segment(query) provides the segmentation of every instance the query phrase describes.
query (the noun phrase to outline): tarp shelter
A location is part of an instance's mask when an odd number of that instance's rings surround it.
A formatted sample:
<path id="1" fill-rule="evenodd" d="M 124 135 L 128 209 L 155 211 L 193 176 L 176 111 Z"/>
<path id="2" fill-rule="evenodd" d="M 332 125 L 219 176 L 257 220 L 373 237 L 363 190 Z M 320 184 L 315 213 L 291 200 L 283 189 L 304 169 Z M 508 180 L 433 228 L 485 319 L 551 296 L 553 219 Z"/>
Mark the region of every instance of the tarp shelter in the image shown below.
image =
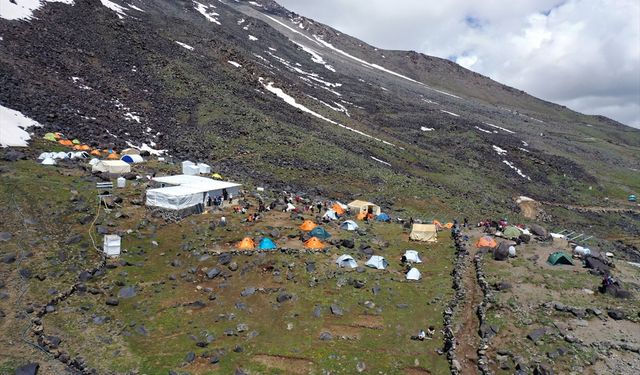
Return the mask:
<path id="1" fill-rule="evenodd" d="M 387 222 L 389 222 L 391 220 L 388 214 L 384 213 L 382 213 L 377 216 L 376 217 L 376 221 Z"/>
<path id="2" fill-rule="evenodd" d="M 323 214 L 323 218 L 330 220 L 338 220 L 338 217 L 336 213 L 333 209 L 329 209 L 331 210 L 326 211 L 324 215 Z"/>
<path id="3" fill-rule="evenodd" d="M 318 238 L 314 237 L 312 237 L 304 243 L 304 247 L 308 249 L 321 249 L 325 247 L 325 246 Z"/>
<path id="4" fill-rule="evenodd" d="M 547 262 L 552 265 L 557 265 L 562 264 L 569 265 L 573 265 L 573 263 L 571 259 L 568 255 L 563 252 L 555 252 L 548 256 Z"/>
<path id="5" fill-rule="evenodd" d="M 357 267 L 357 263 L 352 256 L 351 256 L 347 254 L 344 254 L 337 258 L 336 263 L 339 267 L 346 268 L 355 268 Z"/>
<path id="6" fill-rule="evenodd" d="M 503 231 L 503 235 L 505 238 L 512 239 L 518 238 L 521 234 L 522 233 L 521 230 L 514 226 L 509 226 Z"/>
<path id="7" fill-rule="evenodd" d="M 437 242 L 437 230 L 435 224 L 413 224 L 411 233 L 410 234 L 410 239 L 412 240 L 426 242 Z"/>
<path id="8" fill-rule="evenodd" d="M 121 251 L 121 237 L 118 235 L 104 235 L 103 250 L 106 256 L 110 257 L 119 256 Z"/>
<path id="9" fill-rule="evenodd" d="M 409 280 L 419 280 L 421 279 L 421 275 L 420 271 L 416 268 L 411 268 L 407 274 L 406 275 L 406 279 Z"/>
<path id="10" fill-rule="evenodd" d="M 493 237 L 489 236 L 482 236 L 476 243 L 476 247 L 480 248 L 483 247 L 495 248 L 497 245 L 497 243 Z"/>
<path id="11" fill-rule="evenodd" d="M 269 238 L 265 237 L 260 242 L 258 246 L 259 249 L 264 250 L 272 250 L 277 249 L 277 246 L 274 241 Z"/>
<path id="12" fill-rule="evenodd" d="M 332 206 L 331 208 L 336 214 L 341 216 L 345 214 L 345 209 L 342 204 L 338 203 L 340 202 L 335 202 Z"/>
<path id="13" fill-rule="evenodd" d="M 404 254 L 404 260 L 405 258 L 406 262 L 417 263 L 422 263 L 422 262 L 417 251 L 415 250 L 406 250 Z"/>
<path id="14" fill-rule="evenodd" d="M 57 140 L 54 133 L 46 133 L 43 138 L 50 141 L 56 142 Z"/>
<path id="15" fill-rule="evenodd" d="M 122 156 L 123 155 L 140 155 L 140 150 L 133 148 L 128 148 L 121 151 Z"/>
<path id="16" fill-rule="evenodd" d="M 323 240 L 331 237 L 331 234 L 327 232 L 324 228 L 317 226 L 309 232 L 309 236 L 316 237 Z"/>
<path id="17" fill-rule="evenodd" d="M 105 173 L 116 174 L 128 173 L 132 170 L 129 164 L 123 161 L 119 160 L 102 160 L 92 166 L 92 172 L 101 172 Z"/>
<path id="18" fill-rule="evenodd" d="M 310 231 L 314 229 L 317 225 L 313 222 L 310 220 L 306 220 L 299 226 L 300 230 L 305 231 Z"/>
<path id="19" fill-rule="evenodd" d="M 215 199 L 215 197 L 224 196 L 224 191 L 235 196 L 237 195 L 241 186 L 240 184 L 215 180 L 204 177 L 184 175 L 156 177 L 152 179 L 153 185 L 158 185 L 161 187 L 147 190 L 147 198 L 146 202 L 147 206 L 152 206 L 175 210 L 179 210 L 201 204 L 206 206 Z"/>
<path id="20" fill-rule="evenodd" d="M 41 164 L 46 165 L 55 165 L 57 164 L 55 160 L 53 158 L 49 157 L 46 157 L 41 163 Z"/>
<path id="21" fill-rule="evenodd" d="M 375 216 L 379 215 L 381 212 L 381 208 L 373 203 L 359 200 L 355 200 L 348 204 L 348 207 L 352 214 L 358 215 L 359 213 L 371 214 Z"/>
<path id="22" fill-rule="evenodd" d="M 347 220 L 340 225 L 340 228 L 346 230 L 350 231 L 354 231 L 358 229 L 360 227 L 355 222 L 351 220 Z"/>
<path id="23" fill-rule="evenodd" d="M 121 157 L 121 160 L 131 164 L 136 163 L 140 163 L 144 162 L 144 160 L 141 155 L 137 154 L 131 154 L 129 155 L 125 155 Z"/>
<path id="24" fill-rule="evenodd" d="M 236 245 L 237 248 L 241 250 L 246 250 L 255 249 L 255 244 L 254 240 L 248 237 L 246 237 Z"/>
<path id="25" fill-rule="evenodd" d="M 373 255 L 365 264 L 366 266 L 378 269 L 383 270 L 387 268 L 389 264 L 384 257 L 376 255 Z"/>

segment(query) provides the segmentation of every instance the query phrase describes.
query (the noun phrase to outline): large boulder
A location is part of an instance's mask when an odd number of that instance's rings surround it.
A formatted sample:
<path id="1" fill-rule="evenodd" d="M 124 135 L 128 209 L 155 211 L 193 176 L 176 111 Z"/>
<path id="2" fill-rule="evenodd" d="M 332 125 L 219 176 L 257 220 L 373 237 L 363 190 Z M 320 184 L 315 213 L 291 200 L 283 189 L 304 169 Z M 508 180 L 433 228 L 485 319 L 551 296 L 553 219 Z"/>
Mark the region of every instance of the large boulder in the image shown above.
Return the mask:
<path id="1" fill-rule="evenodd" d="M 493 251 L 493 256 L 495 260 L 502 261 L 506 260 L 509 256 L 509 247 L 512 246 L 510 242 L 505 241 L 500 243 L 498 247 L 496 247 Z"/>
<path id="2" fill-rule="evenodd" d="M 534 224 L 530 226 L 530 231 L 535 235 L 541 237 L 546 238 L 549 236 L 549 232 L 543 227 L 539 225 L 535 224 Z"/>
<path id="3" fill-rule="evenodd" d="M 38 373 L 39 367 L 40 367 L 38 363 L 28 363 L 28 364 L 18 367 L 15 372 L 15 375 L 37 375 Z"/>

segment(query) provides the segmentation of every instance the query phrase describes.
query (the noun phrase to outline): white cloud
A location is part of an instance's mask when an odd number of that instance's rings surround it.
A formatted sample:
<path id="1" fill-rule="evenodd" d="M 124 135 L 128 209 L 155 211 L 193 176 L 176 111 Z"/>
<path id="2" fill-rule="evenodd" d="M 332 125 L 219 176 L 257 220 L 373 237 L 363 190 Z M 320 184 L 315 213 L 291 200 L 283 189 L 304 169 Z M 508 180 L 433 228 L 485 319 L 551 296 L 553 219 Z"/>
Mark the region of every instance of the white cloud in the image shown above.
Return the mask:
<path id="1" fill-rule="evenodd" d="M 463 66 L 547 100 L 556 102 L 585 113 L 604 115 L 633 126 L 640 127 L 640 0 L 527 0 L 513 1 L 487 0 L 480 2 L 453 0 L 438 2 L 428 2 L 421 0 L 407 0 L 391 2 L 387 0 L 280 0 L 283 6 L 382 48 L 416 50 L 431 55 L 452 59 Z"/>

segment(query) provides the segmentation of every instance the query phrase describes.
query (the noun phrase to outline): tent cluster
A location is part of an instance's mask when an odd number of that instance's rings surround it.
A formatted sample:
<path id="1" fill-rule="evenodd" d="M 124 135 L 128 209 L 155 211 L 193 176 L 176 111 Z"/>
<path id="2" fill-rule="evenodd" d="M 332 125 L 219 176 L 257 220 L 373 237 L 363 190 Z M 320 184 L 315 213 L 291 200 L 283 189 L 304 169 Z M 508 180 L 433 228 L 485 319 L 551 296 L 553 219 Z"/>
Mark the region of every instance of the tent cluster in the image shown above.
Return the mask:
<path id="1" fill-rule="evenodd" d="M 274 250 L 278 248 L 275 242 L 271 239 L 267 237 L 262 238 L 258 244 L 250 237 L 246 237 L 238 243 L 235 247 L 241 250 L 252 250 L 256 249 L 263 250 Z"/>
<path id="2" fill-rule="evenodd" d="M 57 164 L 56 160 L 62 160 L 69 159 L 73 160 L 78 159 L 85 159 L 91 157 L 88 153 L 84 151 L 78 151 L 74 152 L 44 152 L 39 155 L 38 160 L 41 160 L 41 164 L 46 165 L 55 165 Z"/>
<path id="3" fill-rule="evenodd" d="M 94 156 L 99 157 L 105 157 L 110 160 L 117 160 L 120 156 L 114 150 L 106 149 L 101 150 L 97 148 L 94 148 L 88 145 L 83 143 L 77 139 L 69 139 L 61 133 L 57 132 L 55 133 L 47 133 L 42 137 L 46 140 L 57 143 L 61 145 L 72 149 L 75 151 L 82 151 Z"/>

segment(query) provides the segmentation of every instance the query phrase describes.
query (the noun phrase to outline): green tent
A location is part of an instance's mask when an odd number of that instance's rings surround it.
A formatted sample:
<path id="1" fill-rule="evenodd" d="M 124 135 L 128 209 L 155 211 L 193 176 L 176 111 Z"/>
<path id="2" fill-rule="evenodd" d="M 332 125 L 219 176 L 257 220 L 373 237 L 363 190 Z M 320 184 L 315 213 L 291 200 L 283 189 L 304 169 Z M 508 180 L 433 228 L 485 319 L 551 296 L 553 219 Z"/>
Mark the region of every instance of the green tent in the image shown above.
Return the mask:
<path id="1" fill-rule="evenodd" d="M 81 142 L 77 139 L 73 139 L 72 142 L 74 145 L 79 145 Z"/>
<path id="2" fill-rule="evenodd" d="M 521 232 L 517 227 L 513 226 L 509 226 L 503 231 L 503 235 L 505 238 L 512 239 L 517 238 L 520 236 Z"/>
<path id="3" fill-rule="evenodd" d="M 569 265 L 573 265 L 573 263 L 571 259 L 568 255 L 563 252 L 554 252 L 548 257 L 547 262 L 552 265 L 557 265 L 562 264 Z"/>
<path id="4" fill-rule="evenodd" d="M 43 138 L 47 140 L 55 142 L 57 141 L 55 137 L 54 133 L 46 133 Z"/>
<path id="5" fill-rule="evenodd" d="M 637 202 L 637 196 L 633 194 L 632 194 L 628 196 L 628 201 L 631 202 Z"/>

